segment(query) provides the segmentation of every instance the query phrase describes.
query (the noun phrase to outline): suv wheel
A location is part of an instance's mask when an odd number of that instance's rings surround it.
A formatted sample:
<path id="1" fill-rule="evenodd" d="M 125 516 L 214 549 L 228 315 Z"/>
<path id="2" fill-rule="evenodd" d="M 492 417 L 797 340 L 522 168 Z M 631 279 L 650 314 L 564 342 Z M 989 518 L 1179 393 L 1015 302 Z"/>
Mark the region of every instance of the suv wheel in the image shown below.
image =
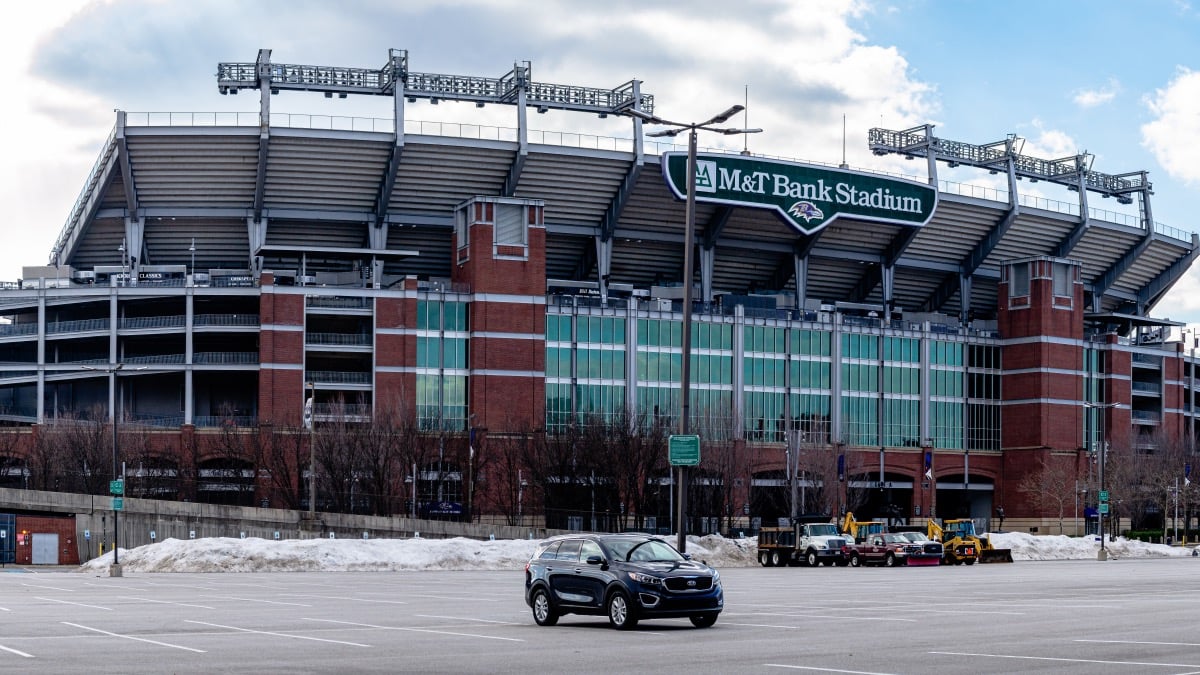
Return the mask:
<path id="1" fill-rule="evenodd" d="M 627 594 L 623 591 L 617 590 L 610 595 L 607 603 L 608 617 L 613 627 L 619 630 L 630 630 L 636 627 L 638 620 Z"/>
<path id="2" fill-rule="evenodd" d="M 548 594 L 545 589 L 539 588 L 534 594 L 532 601 L 532 610 L 535 621 L 539 626 L 553 626 L 557 623 L 559 616 L 552 608 Z"/>
<path id="3" fill-rule="evenodd" d="M 710 614 L 695 615 L 690 617 L 691 623 L 697 628 L 705 628 L 713 626 L 719 616 L 716 613 Z"/>

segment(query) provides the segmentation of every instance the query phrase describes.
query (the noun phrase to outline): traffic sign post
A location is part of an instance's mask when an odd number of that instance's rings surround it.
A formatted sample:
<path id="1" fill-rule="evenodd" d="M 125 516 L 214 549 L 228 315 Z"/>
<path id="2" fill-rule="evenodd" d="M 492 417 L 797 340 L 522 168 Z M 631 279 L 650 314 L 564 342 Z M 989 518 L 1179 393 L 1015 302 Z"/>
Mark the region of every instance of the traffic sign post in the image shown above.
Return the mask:
<path id="1" fill-rule="evenodd" d="M 119 511 L 123 510 L 123 498 L 119 497 L 114 497 L 112 500 L 112 507 L 114 511 Z"/>
<path id="2" fill-rule="evenodd" d="M 110 494 L 115 495 L 123 495 L 124 491 L 124 480 L 112 480 L 109 485 Z"/>
<path id="3" fill-rule="evenodd" d="M 669 452 L 669 462 L 671 466 L 698 466 L 700 462 L 700 437 L 696 435 L 670 435 L 668 444 Z"/>
<path id="4" fill-rule="evenodd" d="M 1105 490 L 1101 490 L 1099 493 L 1099 500 L 1102 504 L 1109 501 L 1109 491 Z"/>
<path id="5" fill-rule="evenodd" d="M 1099 513 L 1103 515 L 1109 514 L 1109 503 L 1099 503 Z"/>

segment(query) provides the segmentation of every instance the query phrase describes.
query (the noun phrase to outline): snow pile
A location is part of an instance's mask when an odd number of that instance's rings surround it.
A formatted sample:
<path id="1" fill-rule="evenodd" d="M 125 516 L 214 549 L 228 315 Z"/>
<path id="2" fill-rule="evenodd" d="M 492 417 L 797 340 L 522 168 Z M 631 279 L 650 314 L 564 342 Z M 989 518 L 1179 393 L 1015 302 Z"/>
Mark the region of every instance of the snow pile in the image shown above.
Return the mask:
<path id="1" fill-rule="evenodd" d="M 462 538 L 441 539 L 355 540 L 312 539 L 275 541 L 256 538 L 210 538 L 182 540 L 173 538 L 129 550 L 122 549 L 119 556 L 123 569 L 130 572 L 204 572 L 470 570 L 521 570 L 540 540 L 506 540 L 484 541 Z M 743 567 L 755 565 L 756 543 L 754 539 L 729 539 L 711 535 L 688 538 L 688 553 L 716 567 Z M 81 570 L 87 572 L 106 572 L 112 561 L 112 555 L 105 555 L 81 565 Z"/>
<path id="2" fill-rule="evenodd" d="M 1064 535 L 1052 535 L 1038 536 L 1024 533 L 1006 532 L 987 534 L 994 548 L 1011 548 L 1014 560 L 1093 560 L 1097 558 L 1100 543 L 1098 536 L 1072 537 Z M 1113 558 L 1136 557 L 1172 557 L 1192 555 L 1193 549 L 1141 542 L 1120 537 L 1106 543 L 1105 547 Z"/>
<path id="3" fill-rule="evenodd" d="M 444 570 L 477 570 L 520 571 L 533 553 L 540 540 L 506 540 L 484 541 L 462 538 L 441 539 L 349 540 L 310 539 L 277 541 L 254 538 L 205 538 L 193 540 L 172 539 L 119 552 L 121 563 L 128 572 L 377 571 Z M 1099 544 L 1098 537 L 1039 536 L 1010 532 L 988 534 L 994 547 L 1011 549 L 1015 560 L 1096 560 Z M 727 539 L 715 534 L 701 537 L 689 536 L 687 550 L 693 557 L 718 568 L 756 567 L 757 546 L 754 538 Z M 1105 545 L 1113 558 L 1191 556 L 1193 549 L 1139 542 L 1119 538 Z M 84 572 L 107 572 L 113 556 L 107 554 L 80 566 Z M 674 545 L 674 537 L 662 537 Z"/>

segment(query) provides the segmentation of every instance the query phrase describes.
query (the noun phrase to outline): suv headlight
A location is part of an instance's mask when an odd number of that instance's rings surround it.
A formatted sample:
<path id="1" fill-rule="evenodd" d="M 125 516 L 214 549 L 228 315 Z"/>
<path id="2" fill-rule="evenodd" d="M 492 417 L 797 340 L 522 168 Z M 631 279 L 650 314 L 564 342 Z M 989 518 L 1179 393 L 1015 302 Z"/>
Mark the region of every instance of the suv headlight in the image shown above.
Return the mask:
<path id="1" fill-rule="evenodd" d="M 635 582 L 646 585 L 660 585 L 664 582 L 661 578 L 637 572 L 628 572 L 628 576 Z"/>

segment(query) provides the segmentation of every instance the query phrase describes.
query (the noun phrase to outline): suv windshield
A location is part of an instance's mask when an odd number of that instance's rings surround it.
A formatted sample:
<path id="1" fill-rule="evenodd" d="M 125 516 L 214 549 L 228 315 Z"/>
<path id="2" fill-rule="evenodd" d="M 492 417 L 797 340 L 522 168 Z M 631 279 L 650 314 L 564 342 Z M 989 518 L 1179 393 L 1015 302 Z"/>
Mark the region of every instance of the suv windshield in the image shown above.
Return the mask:
<path id="1" fill-rule="evenodd" d="M 634 561 L 647 562 L 651 561 L 674 562 L 684 560 L 678 551 L 663 541 L 656 539 L 648 539 L 642 540 L 627 538 L 615 538 L 602 541 L 618 561 Z"/>

